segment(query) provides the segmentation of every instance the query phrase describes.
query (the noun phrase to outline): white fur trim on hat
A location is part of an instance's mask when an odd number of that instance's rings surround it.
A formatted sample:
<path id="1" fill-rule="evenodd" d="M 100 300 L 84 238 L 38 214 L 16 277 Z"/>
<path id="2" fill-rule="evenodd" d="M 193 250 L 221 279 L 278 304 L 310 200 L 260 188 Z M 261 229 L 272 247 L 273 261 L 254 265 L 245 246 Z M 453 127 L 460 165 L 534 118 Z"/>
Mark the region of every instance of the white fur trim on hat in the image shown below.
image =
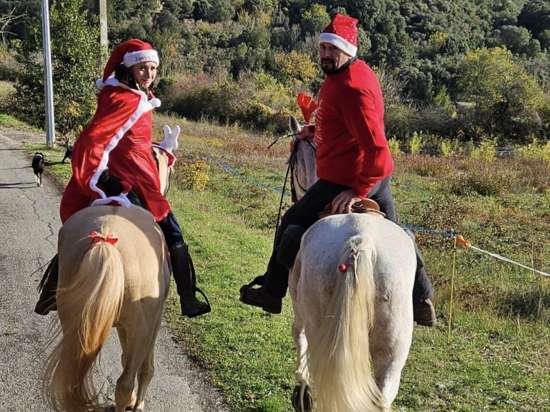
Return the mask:
<path id="1" fill-rule="evenodd" d="M 343 38 L 333 33 L 328 33 L 324 32 L 320 34 L 319 43 L 327 43 L 331 44 L 344 52 L 352 57 L 356 56 L 357 51 L 357 47 Z"/>
<path id="2" fill-rule="evenodd" d="M 139 63 L 144 62 L 153 62 L 159 65 L 159 59 L 158 54 L 156 50 L 151 49 L 149 50 L 140 50 L 133 52 L 129 52 L 125 54 L 123 58 L 123 62 L 126 67 L 131 67 Z"/>

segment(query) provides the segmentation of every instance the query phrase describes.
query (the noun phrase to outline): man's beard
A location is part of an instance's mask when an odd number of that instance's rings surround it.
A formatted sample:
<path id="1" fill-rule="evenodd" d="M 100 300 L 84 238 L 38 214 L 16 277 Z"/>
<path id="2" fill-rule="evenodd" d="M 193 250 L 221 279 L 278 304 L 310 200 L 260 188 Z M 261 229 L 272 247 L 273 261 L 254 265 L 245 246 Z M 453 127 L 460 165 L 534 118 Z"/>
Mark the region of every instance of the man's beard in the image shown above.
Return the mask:
<path id="1" fill-rule="evenodd" d="M 321 59 L 321 68 L 325 74 L 331 74 L 336 72 L 337 70 L 334 60 L 330 59 Z"/>

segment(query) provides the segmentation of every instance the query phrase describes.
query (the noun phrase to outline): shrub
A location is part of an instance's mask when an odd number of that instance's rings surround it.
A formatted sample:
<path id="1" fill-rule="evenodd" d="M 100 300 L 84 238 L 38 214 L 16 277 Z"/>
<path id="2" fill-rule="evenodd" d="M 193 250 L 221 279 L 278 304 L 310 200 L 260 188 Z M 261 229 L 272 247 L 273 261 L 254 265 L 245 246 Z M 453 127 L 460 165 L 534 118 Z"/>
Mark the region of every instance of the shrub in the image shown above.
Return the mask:
<path id="1" fill-rule="evenodd" d="M 15 89 L 13 83 L 4 81 L 0 81 L 0 112 L 10 113 L 13 106 L 14 97 L 15 93 Z"/>
<path id="2" fill-rule="evenodd" d="M 511 180 L 511 172 L 507 173 L 500 173 L 495 171 L 495 169 L 486 164 L 482 164 L 478 162 L 471 165 L 467 172 L 460 173 L 449 180 L 448 187 L 451 193 L 458 195 L 469 195 L 476 194 L 484 196 L 495 196 L 500 194 L 507 187 L 507 183 Z"/>
<path id="3" fill-rule="evenodd" d="M 8 49 L 4 46 L 0 45 L 0 80 L 16 81 L 18 74 L 22 69 L 21 64 L 17 61 L 15 56 L 13 52 Z"/>
<path id="4" fill-rule="evenodd" d="M 184 76 L 176 80 L 165 80 L 159 83 L 160 96 L 163 101 L 163 110 L 175 112 L 182 116 L 197 120 L 204 118 L 212 119 L 218 122 L 228 124 L 238 123 L 246 127 L 263 131 L 280 132 L 286 131 L 288 122 L 289 108 L 295 107 L 293 91 L 268 74 L 261 72 L 254 74 L 244 74 L 237 82 L 225 77 L 217 79 L 213 76 L 201 74 L 193 76 Z"/>
<path id="5" fill-rule="evenodd" d="M 531 143 L 525 146 L 519 147 L 518 151 L 521 157 L 528 159 L 540 159 L 546 161 L 550 166 L 550 140 L 545 143 L 540 142 L 535 138 Z"/>
<path id="6" fill-rule="evenodd" d="M 210 165 L 205 161 L 200 159 L 198 160 L 192 160 L 183 163 L 183 167 L 179 168 L 178 178 L 176 179 L 181 186 L 186 189 L 196 191 L 204 191 L 210 179 L 209 177 Z"/>
<path id="7" fill-rule="evenodd" d="M 396 136 L 400 139 L 406 139 L 414 132 L 424 131 L 425 133 L 439 135 L 437 136 L 452 137 L 457 136 L 460 126 L 460 120 L 452 117 L 446 109 L 434 106 L 419 108 L 409 104 L 394 103 L 386 108 L 385 122 L 388 135 Z"/>
<path id="8" fill-rule="evenodd" d="M 496 140 L 492 139 L 484 139 L 478 147 L 473 150 L 470 155 L 474 159 L 481 160 L 490 162 L 496 158 Z"/>
<path id="9" fill-rule="evenodd" d="M 400 149 L 400 144 L 398 140 L 394 138 L 392 138 L 388 140 L 388 144 L 390 149 L 391 154 L 395 157 L 397 157 L 401 155 L 402 153 Z"/>
<path id="10" fill-rule="evenodd" d="M 439 177 L 452 176 L 454 171 L 454 167 L 451 159 L 433 156 L 409 156 L 406 163 L 402 169 L 416 174 L 420 176 L 433 177 Z"/>
<path id="11" fill-rule="evenodd" d="M 424 144 L 423 139 L 422 133 L 418 133 L 415 131 L 412 136 L 409 143 L 410 151 L 411 154 L 416 155 L 421 153 Z"/>
<path id="12" fill-rule="evenodd" d="M 439 146 L 440 152 L 442 156 L 446 157 L 450 156 L 454 154 L 455 150 L 453 143 L 450 139 L 442 139 L 440 142 Z"/>
<path id="13" fill-rule="evenodd" d="M 317 66 L 313 63 L 308 55 L 295 50 L 294 50 L 289 53 L 281 52 L 275 52 L 274 59 L 277 69 L 274 71 L 279 74 L 282 81 L 289 82 L 294 79 L 298 79 L 305 84 L 309 84 L 318 72 Z"/>

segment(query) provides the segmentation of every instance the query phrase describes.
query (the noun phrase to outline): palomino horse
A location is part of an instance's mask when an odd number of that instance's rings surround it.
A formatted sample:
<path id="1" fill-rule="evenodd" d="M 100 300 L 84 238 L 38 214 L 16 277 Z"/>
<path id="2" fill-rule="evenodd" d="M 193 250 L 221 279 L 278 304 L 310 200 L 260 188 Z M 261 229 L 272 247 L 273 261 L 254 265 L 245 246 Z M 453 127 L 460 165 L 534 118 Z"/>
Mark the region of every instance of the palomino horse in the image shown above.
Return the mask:
<path id="1" fill-rule="evenodd" d="M 125 207 L 103 205 L 85 208 L 66 221 L 59 233 L 59 280 L 57 300 L 61 339 L 49 358 L 43 385 L 45 398 L 55 411 L 97 411 L 102 409 L 99 403 L 99 395 L 92 378 L 92 371 L 100 351 L 112 328 L 116 327 L 122 349 L 123 372 L 117 381 L 115 394 L 116 412 L 123 412 L 128 406 L 135 411 L 143 411 L 145 393 L 154 373 L 154 347 L 161 321 L 163 306 L 168 293 L 170 276 L 169 257 L 162 232 L 149 212 L 139 207 Z M 163 149 L 155 147 L 154 152 L 160 170 L 162 191 L 166 191 L 170 168 L 167 158 L 174 159 L 172 152 L 176 145 L 166 145 L 166 138 L 161 145 Z"/>
<path id="2" fill-rule="evenodd" d="M 296 411 L 310 411 L 313 407 L 320 412 L 357 412 L 389 410 L 398 392 L 401 373 L 407 359 L 412 339 L 413 326 L 412 293 L 416 264 L 415 250 L 412 239 L 396 224 L 376 214 L 359 214 L 353 213 L 330 216 L 320 220 L 308 229 L 301 240 L 301 246 L 290 274 L 289 285 L 294 311 L 293 337 L 298 351 L 297 384 L 293 397 L 293 405 Z M 302 174 L 315 169 L 310 166 L 315 162 L 311 145 L 304 141 L 296 141 L 294 173 L 292 177 L 294 190 L 305 189 L 316 180 L 316 176 Z"/>

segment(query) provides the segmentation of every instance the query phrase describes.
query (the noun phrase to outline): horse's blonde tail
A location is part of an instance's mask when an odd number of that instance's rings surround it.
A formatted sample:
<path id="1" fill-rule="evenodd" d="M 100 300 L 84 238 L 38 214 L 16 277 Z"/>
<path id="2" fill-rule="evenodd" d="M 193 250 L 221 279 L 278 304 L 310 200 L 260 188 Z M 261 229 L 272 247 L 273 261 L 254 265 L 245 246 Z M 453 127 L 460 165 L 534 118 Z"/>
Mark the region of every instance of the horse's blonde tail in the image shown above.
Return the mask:
<path id="1" fill-rule="evenodd" d="M 98 354 L 119 314 L 122 306 L 124 293 L 124 274 L 121 256 L 115 246 L 105 242 L 100 242 L 93 245 L 84 255 L 81 263 L 74 266 L 78 271 L 66 277 L 70 283 L 59 290 L 57 296 L 62 332 L 61 340 L 48 359 L 45 375 L 43 390 L 46 400 L 55 411 L 94 411 L 99 410 L 98 392 L 94 385 L 91 372 Z"/>
<path id="2" fill-rule="evenodd" d="M 308 333 L 310 371 L 317 412 L 360 412 L 384 410 L 382 396 L 373 376 L 371 364 L 369 344 L 369 333 L 373 325 L 375 290 L 373 271 L 374 250 L 372 242 L 368 237 L 356 236 L 348 240 L 340 260 L 346 267 L 333 268 L 336 279 L 334 290 L 323 317 L 316 329 Z"/>

